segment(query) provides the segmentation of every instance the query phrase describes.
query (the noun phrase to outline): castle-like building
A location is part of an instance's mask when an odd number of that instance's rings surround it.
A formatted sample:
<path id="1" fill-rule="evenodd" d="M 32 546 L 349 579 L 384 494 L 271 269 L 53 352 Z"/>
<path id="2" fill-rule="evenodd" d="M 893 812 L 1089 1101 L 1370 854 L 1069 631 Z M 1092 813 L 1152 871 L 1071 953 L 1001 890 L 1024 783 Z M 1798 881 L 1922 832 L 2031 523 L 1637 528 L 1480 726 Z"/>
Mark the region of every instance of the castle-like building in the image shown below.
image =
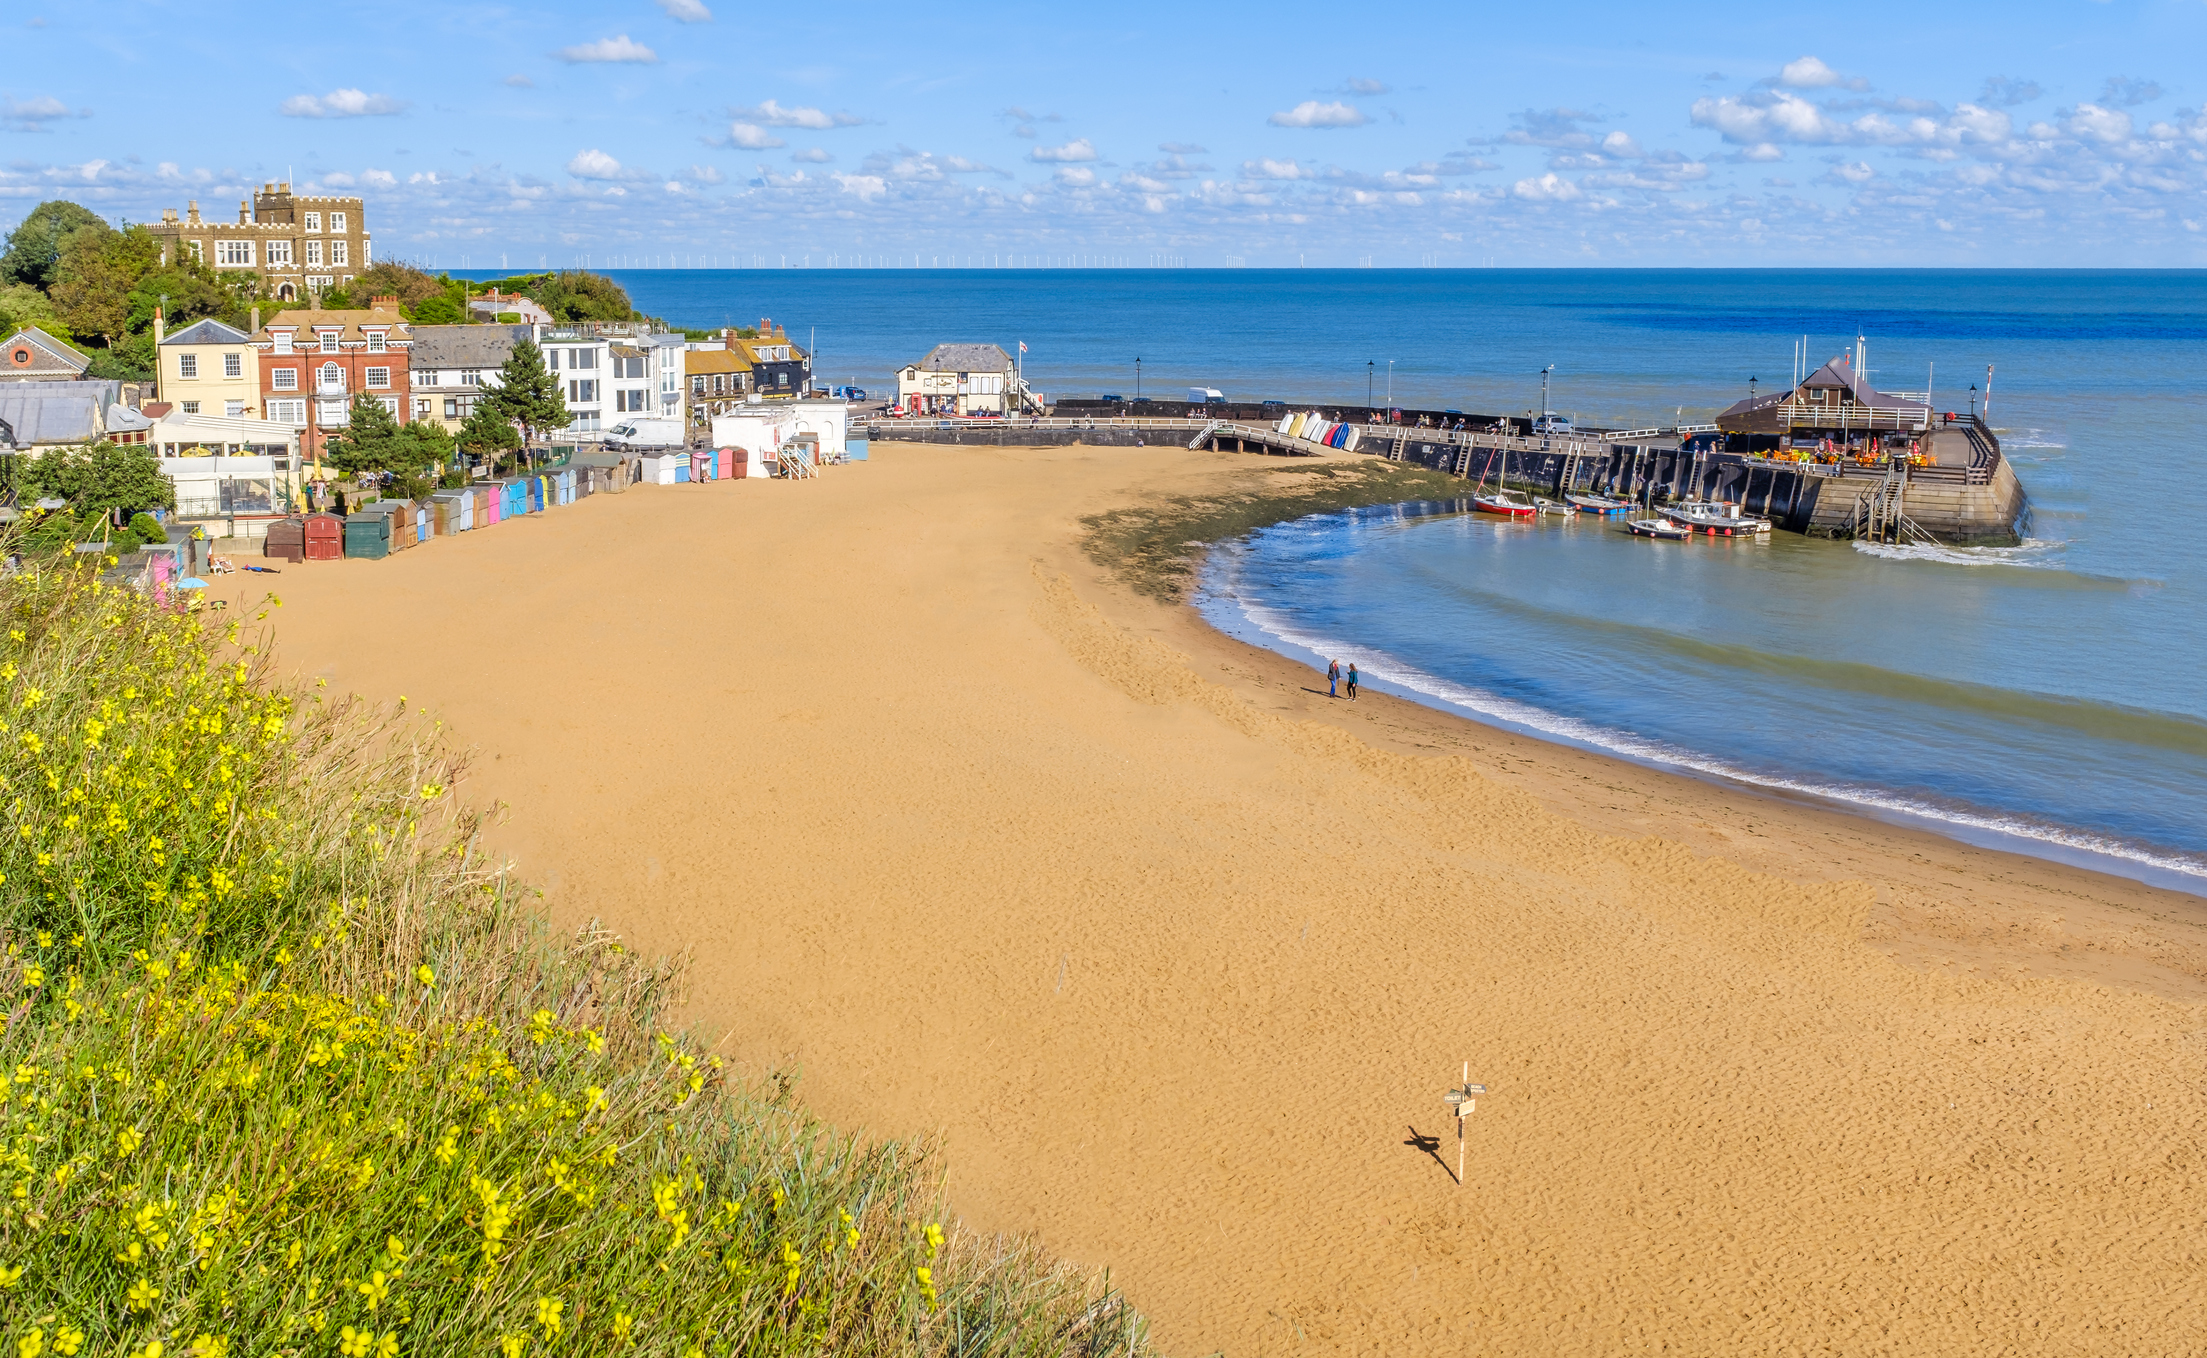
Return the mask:
<path id="1" fill-rule="evenodd" d="M 365 223 L 363 200 L 358 197 L 294 196 L 289 183 L 269 182 L 247 202 L 240 201 L 236 223 L 203 220 L 196 201 L 190 202 L 182 219 L 174 208 L 163 210 L 162 220 L 149 228 L 163 243 L 163 264 L 188 252 L 218 270 L 250 270 L 261 274 L 270 293 L 281 300 L 297 300 L 345 286 L 371 263 L 371 239 Z"/>

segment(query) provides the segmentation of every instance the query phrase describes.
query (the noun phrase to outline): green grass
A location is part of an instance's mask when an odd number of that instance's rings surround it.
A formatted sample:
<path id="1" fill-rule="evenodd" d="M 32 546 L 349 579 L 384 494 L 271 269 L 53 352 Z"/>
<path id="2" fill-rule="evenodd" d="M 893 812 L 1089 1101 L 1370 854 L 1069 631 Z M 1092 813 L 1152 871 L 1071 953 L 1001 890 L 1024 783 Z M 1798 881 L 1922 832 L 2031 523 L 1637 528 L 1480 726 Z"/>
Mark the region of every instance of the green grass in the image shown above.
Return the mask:
<path id="1" fill-rule="evenodd" d="M 682 991 L 679 967 L 643 961 L 598 926 L 557 936 L 529 906 L 533 895 L 480 852 L 480 816 L 452 793 L 462 767 L 425 718 L 269 685 L 250 637 L 99 583 L 89 568 L 51 563 L 1 583 L 0 790 L 12 807 L 0 854 L 0 992 L 11 1004 L 0 1067 L 0 1353 L 132 1355 L 731 1354 L 1148 1354 L 1143 1325 L 1101 1278 L 1054 1262 L 1023 1242 L 944 1231 L 932 1148 L 845 1138 L 804 1113 L 782 1077 L 745 1082 L 665 1018 Z"/>
<path id="2" fill-rule="evenodd" d="M 1417 465 L 1370 459 L 1358 462 L 1265 459 L 1233 478 L 1225 488 L 1211 494 L 1163 497 L 1084 519 L 1084 546 L 1090 558 L 1108 567 L 1138 593 L 1169 601 L 1182 597 L 1206 547 L 1274 524 L 1310 515 L 1364 506 L 1425 499 L 1456 499 L 1466 494 L 1462 479 Z"/>

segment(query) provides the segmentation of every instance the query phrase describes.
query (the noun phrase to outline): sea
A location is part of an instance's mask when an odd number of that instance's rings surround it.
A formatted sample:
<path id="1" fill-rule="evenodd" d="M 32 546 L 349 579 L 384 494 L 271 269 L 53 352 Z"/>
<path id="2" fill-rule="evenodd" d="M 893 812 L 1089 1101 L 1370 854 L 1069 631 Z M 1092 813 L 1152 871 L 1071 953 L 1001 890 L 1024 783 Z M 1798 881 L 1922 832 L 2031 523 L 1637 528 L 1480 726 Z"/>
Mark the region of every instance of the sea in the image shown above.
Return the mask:
<path id="1" fill-rule="evenodd" d="M 1221 630 L 1310 663 L 1354 659 L 1370 686 L 1544 738 L 2207 895 L 2207 529 L 2198 513 L 2207 462 L 2207 271 L 1282 270 L 616 270 L 612 271 L 643 311 L 692 328 L 776 322 L 815 351 L 817 379 L 893 395 L 893 371 L 945 340 L 1024 344 L 1028 383 L 1054 396 L 1185 396 L 1188 387 L 1218 388 L 1232 400 L 1376 404 L 1520 415 L 1547 406 L 1589 427 L 1640 427 L 1708 419 L 1720 407 L 1863 344 L 1870 382 L 1886 391 L 1929 391 L 1936 409 L 1985 411 L 2030 498 L 2018 545 L 1974 548 L 1871 546 L 1775 534 L 1767 541 L 1646 542 L 1594 520 L 1505 524 L 1451 500 L 1304 518 L 1255 533 L 1211 555 L 1197 603 Z"/>

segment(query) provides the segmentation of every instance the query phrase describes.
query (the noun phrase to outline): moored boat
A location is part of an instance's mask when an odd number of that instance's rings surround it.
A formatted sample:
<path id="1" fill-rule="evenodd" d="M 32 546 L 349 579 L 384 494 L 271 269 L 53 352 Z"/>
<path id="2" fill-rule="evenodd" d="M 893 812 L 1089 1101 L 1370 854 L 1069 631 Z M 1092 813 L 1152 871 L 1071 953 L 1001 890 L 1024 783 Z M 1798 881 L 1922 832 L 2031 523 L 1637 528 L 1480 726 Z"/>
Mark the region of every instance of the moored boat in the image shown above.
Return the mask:
<path id="1" fill-rule="evenodd" d="M 1565 500 L 1579 512 L 1607 516 L 1616 516 L 1628 513 L 1632 507 L 1630 503 L 1595 494 L 1571 492 L 1565 495 Z"/>
<path id="2" fill-rule="evenodd" d="M 1661 517 L 1629 520 L 1626 525 L 1629 532 L 1634 535 L 1664 540 L 1685 540 L 1691 536 L 1690 530 Z"/>
<path id="3" fill-rule="evenodd" d="M 1513 499 L 1503 493 L 1474 495 L 1473 502 L 1476 511 L 1516 518 L 1531 517 L 1537 512 L 1534 505 Z"/>
<path id="4" fill-rule="evenodd" d="M 1737 503 L 1686 501 L 1666 510 L 1665 517 L 1675 523 L 1692 531 L 1714 536 L 1755 536 L 1771 532 L 1772 524 L 1766 519 L 1742 514 Z"/>

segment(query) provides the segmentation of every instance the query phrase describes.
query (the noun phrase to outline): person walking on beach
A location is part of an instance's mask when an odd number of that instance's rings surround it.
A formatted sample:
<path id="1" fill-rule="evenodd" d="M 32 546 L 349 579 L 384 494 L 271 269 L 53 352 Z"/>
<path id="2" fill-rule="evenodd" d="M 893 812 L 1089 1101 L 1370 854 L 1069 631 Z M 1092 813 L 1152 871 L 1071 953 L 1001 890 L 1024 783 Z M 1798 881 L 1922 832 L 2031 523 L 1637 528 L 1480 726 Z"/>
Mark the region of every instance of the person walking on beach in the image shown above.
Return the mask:
<path id="1" fill-rule="evenodd" d="M 1335 698 L 1339 696 L 1338 689 L 1341 673 L 1340 661 L 1336 659 L 1329 662 L 1327 673 L 1329 688 L 1328 698 Z"/>
<path id="2" fill-rule="evenodd" d="M 1356 665 L 1352 662 L 1347 666 L 1346 683 L 1346 697 L 1352 702 L 1356 700 L 1358 695 L 1359 677 Z"/>

